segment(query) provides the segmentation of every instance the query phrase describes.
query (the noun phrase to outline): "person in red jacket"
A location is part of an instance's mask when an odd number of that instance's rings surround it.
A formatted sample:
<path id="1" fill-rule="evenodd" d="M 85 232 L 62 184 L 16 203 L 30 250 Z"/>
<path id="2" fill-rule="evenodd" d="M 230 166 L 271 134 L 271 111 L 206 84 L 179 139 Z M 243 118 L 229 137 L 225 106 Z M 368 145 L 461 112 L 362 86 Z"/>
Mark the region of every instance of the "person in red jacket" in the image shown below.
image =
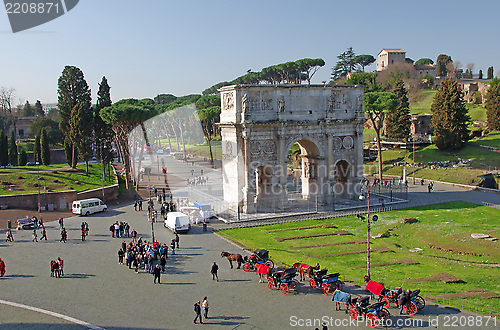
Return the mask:
<path id="1" fill-rule="evenodd" d="M 6 271 L 5 265 L 4 261 L 0 258 L 0 277 L 4 276 L 4 275 Z"/>

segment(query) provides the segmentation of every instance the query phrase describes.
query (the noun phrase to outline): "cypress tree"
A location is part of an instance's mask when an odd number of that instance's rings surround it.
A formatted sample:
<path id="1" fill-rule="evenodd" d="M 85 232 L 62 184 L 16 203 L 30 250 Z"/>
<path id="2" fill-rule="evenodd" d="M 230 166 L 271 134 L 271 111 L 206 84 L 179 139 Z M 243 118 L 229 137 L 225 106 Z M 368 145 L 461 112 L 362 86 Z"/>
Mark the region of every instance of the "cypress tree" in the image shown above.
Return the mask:
<path id="1" fill-rule="evenodd" d="M 76 148 L 80 159 L 86 162 L 86 173 L 88 173 L 88 160 L 90 159 L 92 152 L 91 144 L 92 134 L 92 126 L 88 123 L 92 123 L 93 117 L 92 111 L 89 104 L 86 102 L 79 102 L 73 109 L 69 123 L 69 130 L 68 134 L 72 143 Z"/>
<path id="2" fill-rule="evenodd" d="M 492 87 L 491 86 L 486 96 L 487 100 L 486 101 L 486 109 L 487 121 L 488 129 L 492 131 L 495 130 L 500 132 L 500 85 L 496 85 Z"/>
<path id="3" fill-rule="evenodd" d="M 441 150 L 456 150 L 462 148 L 469 137 L 469 131 L 467 127 L 470 121 L 470 117 L 464 102 L 462 93 L 456 82 L 451 79 L 447 79 L 442 82 L 438 92 L 435 96 L 431 107 L 432 115 L 432 124 L 436 147 Z"/>
<path id="4" fill-rule="evenodd" d="M 18 157 L 18 152 L 15 137 L 14 131 L 12 131 L 12 132 L 9 143 L 9 161 L 11 165 L 17 165 Z"/>
<path id="5" fill-rule="evenodd" d="M 27 161 L 27 154 L 25 150 L 21 148 L 20 147 L 20 151 L 18 157 L 18 162 L 20 166 L 26 165 Z"/>
<path id="6" fill-rule="evenodd" d="M 385 118 L 385 127 L 386 137 L 393 140 L 400 141 L 408 141 L 411 133 L 411 117 L 409 108 L 408 93 L 404 85 L 404 80 L 398 79 L 395 85 L 393 92 L 397 97 L 400 103 L 396 109 L 388 111 Z"/>
<path id="7" fill-rule="evenodd" d="M 8 144 L 3 130 L 1 130 L 0 133 L 0 166 L 6 166 L 8 163 Z"/>
<path id="8" fill-rule="evenodd" d="M 50 165 L 50 149 L 48 137 L 47 132 L 45 128 L 42 128 L 41 135 L 40 143 L 41 145 L 41 156 L 42 164 L 45 165 Z"/>
<path id="9" fill-rule="evenodd" d="M 487 71 L 487 79 L 493 79 L 494 71 L 493 66 L 490 66 Z"/>

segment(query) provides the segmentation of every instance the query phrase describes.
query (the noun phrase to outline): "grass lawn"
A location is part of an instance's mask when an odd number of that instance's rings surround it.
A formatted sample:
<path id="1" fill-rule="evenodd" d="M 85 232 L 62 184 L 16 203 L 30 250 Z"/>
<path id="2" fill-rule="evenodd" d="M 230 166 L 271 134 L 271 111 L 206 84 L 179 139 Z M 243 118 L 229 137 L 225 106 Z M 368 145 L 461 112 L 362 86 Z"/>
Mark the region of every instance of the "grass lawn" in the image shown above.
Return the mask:
<path id="1" fill-rule="evenodd" d="M 486 114 L 486 110 L 482 105 L 478 105 L 471 103 L 466 103 L 466 107 L 468 108 L 470 117 L 472 121 L 486 121 L 487 119 Z"/>
<path id="2" fill-rule="evenodd" d="M 487 135 L 483 137 L 472 140 L 468 143 L 475 145 L 482 145 L 487 146 L 500 148 L 500 132 L 496 131 L 492 132 Z"/>
<path id="3" fill-rule="evenodd" d="M 411 289 L 419 288 L 427 295 L 458 293 L 480 288 L 500 295 L 499 268 L 474 266 L 473 263 L 488 264 L 500 264 L 500 242 L 472 239 L 470 233 L 483 233 L 500 238 L 500 224 L 492 219 L 500 218 L 500 210 L 464 202 L 453 202 L 382 213 L 378 214 L 380 220 L 372 225 L 372 236 L 386 232 L 391 234 L 386 238 L 371 239 L 371 248 L 386 248 L 392 251 L 387 253 L 371 252 L 371 265 L 408 258 L 420 263 L 412 265 L 396 264 L 371 268 L 372 279 L 392 287 L 400 286 Z M 362 278 L 366 273 L 366 252 L 361 253 L 327 257 L 316 257 L 321 255 L 357 251 L 366 251 L 366 244 L 347 244 L 318 247 L 303 247 L 308 246 L 366 239 L 366 224 L 352 216 L 340 218 L 289 223 L 250 228 L 232 229 L 219 232 L 224 236 L 237 239 L 257 249 L 268 249 L 272 257 L 289 265 L 297 262 L 312 264 L 319 262 L 322 268 L 328 268 L 330 272 L 338 272 L 349 277 Z M 422 282 L 410 284 L 411 279 L 424 278 L 436 273 L 448 273 L 461 279 L 465 283 Z M 287 240 L 279 242 L 273 238 L 326 233 L 338 230 L 346 230 L 354 235 L 332 236 Z M 500 311 L 500 299 L 488 299 L 468 298 L 467 302 Z M 297 231 L 267 231 L 274 229 L 303 227 L 319 224 L 332 224 L 339 228 L 318 227 Z M 417 219 L 419 223 L 403 224 L 399 220 L 411 217 Z M 408 251 L 419 247 L 423 251 L 412 253 Z M 301 247 L 296 250 L 289 247 Z"/>
<path id="4" fill-rule="evenodd" d="M 38 193 L 38 182 L 40 182 L 41 189 L 45 191 L 45 187 L 53 191 L 75 190 L 79 192 L 93 189 L 100 188 L 102 184 L 101 179 L 101 164 L 89 164 L 89 174 L 85 175 L 85 164 L 79 164 L 76 170 L 69 170 L 65 164 L 60 165 L 40 166 L 40 181 L 38 181 L 37 166 L 29 167 L 17 167 L 0 169 L 0 195 L 22 194 L 29 193 Z M 103 185 L 111 185 L 115 183 L 114 178 L 110 180 L 107 178 Z M 15 190 L 11 191 L 8 186 L 12 184 L 15 184 Z M 65 170 L 47 171 L 42 170 L 64 168 Z M 25 171 L 33 171 L 28 173 Z"/>
<path id="5" fill-rule="evenodd" d="M 410 106 L 410 111 L 412 114 L 416 114 L 431 113 L 431 107 L 434 97 L 437 92 L 436 90 L 427 89 L 419 90 L 419 94 L 415 97 L 415 99 Z"/>
<path id="6" fill-rule="evenodd" d="M 450 160 L 456 161 L 459 158 L 467 160 L 472 158 L 472 166 L 468 168 L 442 168 L 438 169 L 422 168 L 416 167 L 415 172 L 415 176 L 431 180 L 444 181 L 463 184 L 470 184 L 478 181 L 477 176 L 493 170 L 500 169 L 500 153 L 478 149 L 470 147 L 466 147 L 460 150 L 451 152 L 444 152 L 440 151 L 433 145 L 422 147 L 415 148 L 415 162 L 419 163 L 436 162 Z M 399 149 L 385 150 L 382 154 L 384 174 L 401 176 L 403 172 L 403 167 L 392 165 L 397 162 L 406 162 L 411 164 L 413 161 L 413 150 Z M 365 163 L 365 173 L 372 174 L 378 172 L 377 161 L 369 163 Z M 500 141 L 500 133 L 492 136 L 490 141 Z M 407 176 L 413 176 L 413 170 L 411 165 L 407 167 Z"/>

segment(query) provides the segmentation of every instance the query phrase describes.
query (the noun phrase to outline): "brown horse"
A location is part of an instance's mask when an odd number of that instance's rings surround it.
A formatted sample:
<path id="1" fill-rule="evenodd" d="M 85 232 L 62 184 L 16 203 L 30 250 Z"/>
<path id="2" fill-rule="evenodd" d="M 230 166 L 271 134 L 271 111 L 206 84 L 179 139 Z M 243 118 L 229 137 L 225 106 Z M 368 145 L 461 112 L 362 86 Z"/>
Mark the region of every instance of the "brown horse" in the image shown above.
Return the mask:
<path id="1" fill-rule="evenodd" d="M 242 256 L 239 254 L 233 254 L 226 252 L 222 251 L 224 252 L 221 252 L 221 257 L 226 257 L 230 264 L 232 270 L 233 268 L 233 264 L 232 262 L 234 261 L 238 263 L 238 265 L 237 269 L 240 269 L 241 264 L 244 260 Z"/>
<path id="2" fill-rule="evenodd" d="M 320 266 L 318 262 L 315 267 L 308 265 L 299 263 L 295 263 L 291 266 L 299 271 L 300 277 L 300 281 L 304 280 L 306 276 L 309 278 L 311 278 L 314 274 L 313 275 L 314 270 L 319 270 L 320 268 Z"/>

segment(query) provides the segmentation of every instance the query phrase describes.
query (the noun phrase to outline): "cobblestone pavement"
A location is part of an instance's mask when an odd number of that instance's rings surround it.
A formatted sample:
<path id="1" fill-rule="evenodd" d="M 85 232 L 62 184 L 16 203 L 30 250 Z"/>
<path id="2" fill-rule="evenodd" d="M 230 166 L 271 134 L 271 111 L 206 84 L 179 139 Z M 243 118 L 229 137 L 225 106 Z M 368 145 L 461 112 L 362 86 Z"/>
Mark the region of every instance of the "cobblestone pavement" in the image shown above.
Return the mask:
<path id="1" fill-rule="evenodd" d="M 202 326 L 191 323 L 194 317 L 193 303 L 207 295 L 211 306 L 208 318 L 203 326 L 218 329 L 313 329 L 317 326 L 298 326 L 302 320 L 327 318 L 330 322 L 349 322 L 345 312 L 335 312 L 331 298 L 306 285 L 301 285 L 298 291 L 285 296 L 278 291 L 269 291 L 265 284 L 259 284 L 255 274 L 229 268 L 228 262 L 220 257 L 220 251 L 239 252 L 243 251 L 210 231 L 223 225 L 219 223 L 210 224 L 208 232 L 203 232 L 200 227 L 193 227 L 192 232 L 181 236 L 179 252 L 168 259 L 167 274 L 162 275 L 162 285 L 154 284 L 152 276 L 143 272 L 138 274 L 117 262 L 117 252 L 123 239 L 110 238 L 108 227 L 116 220 L 129 222 L 144 239 L 150 239 L 151 227 L 146 218 L 146 212 L 135 212 L 130 204 L 84 218 L 78 217 L 67 218 L 65 222 L 69 232 L 69 242 L 59 243 L 59 231 L 57 222 L 47 223 L 49 240 L 45 242 L 31 242 L 31 231 L 21 231 L 15 234 L 15 243 L 0 243 L 0 257 L 7 263 L 7 274 L 0 279 L 0 299 L 35 307 L 61 314 L 107 329 L 192 329 Z M 0 329 L 82 329 L 86 327 L 40 313 L 0 304 Z M 438 306 L 428 306 L 416 317 L 398 316 L 392 318 L 392 322 L 411 322 L 417 319 L 422 320 L 421 328 L 435 328 L 430 322 L 439 316 L 439 322 L 446 322 L 445 317 L 458 317 L 471 315 Z M 65 260 L 65 277 L 58 279 L 49 277 L 49 262 L 59 256 Z M 154 223 L 155 235 L 160 242 L 168 242 L 174 235 L 159 223 Z M 80 241 L 79 226 L 82 220 L 90 224 L 90 236 L 86 242 Z M 209 267 L 215 260 L 220 266 L 220 282 L 212 281 Z M 348 286 L 345 291 L 365 294 L 359 287 Z M 366 325 L 350 325 L 328 328 L 367 328 Z"/>
<path id="2" fill-rule="evenodd" d="M 154 284 L 152 275 L 142 272 L 138 274 L 117 262 L 117 253 L 123 239 L 111 238 L 108 229 L 114 221 L 127 221 L 148 241 L 151 236 L 151 224 L 147 222 L 146 212 L 134 212 L 132 205 L 123 205 L 89 217 L 72 217 L 64 220 L 69 233 L 69 242 L 59 243 L 59 230 L 57 222 L 47 222 L 48 242 L 31 242 L 31 231 L 16 232 L 14 244 L 0 241 L 0 256 L 7 264 L 7 274 L 0 279 L 0 329 L 83 329 L 87 328 L 124 329 L 194 329 L 202 326 L 191 323 L 194 317 L 193 304 L 207 295 L 210 303 L 209 318 L 203 326 L 215 329 L 314 329 L 319 324 L 308 324 L 307 320 L 321 319 L 329 321 L 329 329 L 367 329 L 365 324 L 350 324 L 345 312 L 336 312 L 330 296 L 325 295 L 303 283 L 297 291 L 286 296 L 275 290 L 269 291 L 265 284 L 259 284 L 255 274 L 229 268 L 228 262 L 220 257 L 221 251 L 248 254 L 240 248 L 214 234 L 211 230 L 223 227 L 222 223 L 210 223 L 208 233 L 195 226 L 189 234 L 181 235 L 179 252 L 167 260 L 167 274 L 162 275 L 162 285 Z M 446 323 L 451 326 L 455 317 L 458 322 L 454 329 L 485 329 L 486 318 L 430 304 L 420 314 L 413 317 L 395 315 L 392 319 L 393 325 L 387 328 L 402 329 L 421 328 L 446 329 Z M 468 190 L 459 187 L 435 184 L 434 192 L 427 193 L 426 186 L 410 185 L 410 206 L 455 200 L 463 200 L 478 203 L 489 202 L 498 204 L 499 195 Z M 59 256 L 65 260 L 65 277 L 58 279 L 50 277 L 49 262 Z M 169 242 L 174 235 L 160 223 L 154 223 L 155 237 L 161 242 Z M 71 320 L 4 304 L 4 301 L 27 305 L 76 319 Z M 81 241 L 79 228 L 82 220 L 90 224 L 90 235 L 85 243 Z M 211 280 L 210 267 L 215 260 L 220 265 L 219 282 Z M 347 286 L 345 290 L 355 294 L 366 294 L 360 287 Z M 184 175 L 191 175 L 189 167 L 184 164 Z M 79 326 L 78 320 L 89 324 Z M 489 327 L 493 328 L 494 323 L 490 320 Z M 398 314 L 394 308 L 391 313 Z M 462 326 L 464 320 L 469 322 Z"/>

